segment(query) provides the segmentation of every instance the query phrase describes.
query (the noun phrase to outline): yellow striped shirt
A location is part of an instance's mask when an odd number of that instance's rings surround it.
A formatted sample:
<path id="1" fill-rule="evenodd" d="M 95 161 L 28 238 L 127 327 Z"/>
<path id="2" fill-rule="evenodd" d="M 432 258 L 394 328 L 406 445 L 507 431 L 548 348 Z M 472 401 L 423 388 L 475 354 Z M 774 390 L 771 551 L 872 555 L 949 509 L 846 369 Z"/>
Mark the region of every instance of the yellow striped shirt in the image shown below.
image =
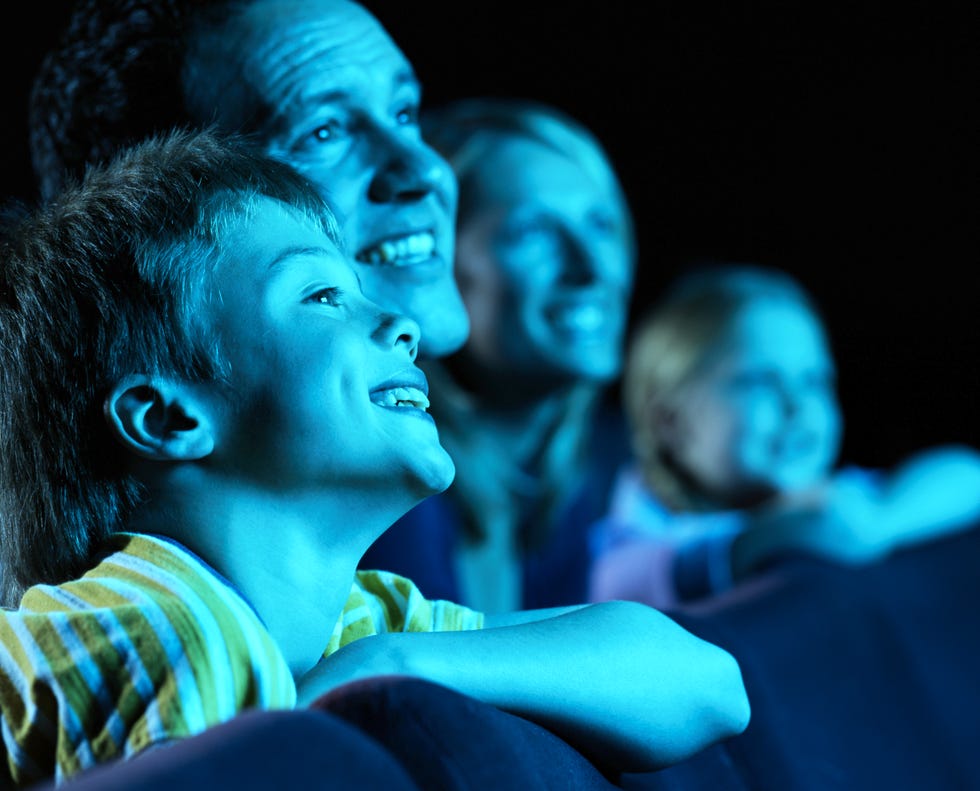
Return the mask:
<path id="1" fill-rule="evenodd" d="M 282 653 L 252 608 L 232 586 L 193 553 L 165 538 L 123 533 L 113 537 L 109 555 L 80 579 L 57 586 L 39 585 L 27 590 L 17 610 L 0 610 L 0 756 L 16 785 L 26 785 L 52 777 L 60 781 L 101 762 L 132 755 L 151 744 L 196 734 L 248 708 L 292 708 L 297 690 Z M 483 615 L 450 602 L 426 600 L 410 580 L 388 572 L 357 572 L 348 601 L 327 644 L 326 655 L 363 636 L 390 631 L 451 631 L 482 628 Z"/>

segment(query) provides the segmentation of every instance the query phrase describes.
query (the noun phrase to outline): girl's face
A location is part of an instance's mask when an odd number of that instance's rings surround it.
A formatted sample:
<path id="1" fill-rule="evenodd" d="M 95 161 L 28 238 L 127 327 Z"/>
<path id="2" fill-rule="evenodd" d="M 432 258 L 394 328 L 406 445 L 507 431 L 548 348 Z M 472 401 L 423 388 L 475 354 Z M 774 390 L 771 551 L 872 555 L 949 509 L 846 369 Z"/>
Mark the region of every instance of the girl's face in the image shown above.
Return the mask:
<path id="1" fill-rule="evenodd" d="M 839 451 L 842 423 L 835 387 L 835 368 L 822 327 L 809 310 L 788 300 L 767 299 L 745 306 L 679 393 L 663 435 L 676 459 L 723 508 L 747 504 L 772 494 L 802 489 L 818 482 L 832 467 Z"/>
<path id="2" fill-rule="evenodd" d="M 614 196 L 575 161 L 538 142 L 517 138 L 505 140 L 484 158 L 471 178 L 480 191 L 481 207 L 461 224 L 458 237 L 457 273 L 472 325 L 468 350 L 473 360 L 489 373 L 509 381 L 590 379 L 603 382 L 617 375 L 621 369 L 623 340 L 634 271 L 627 241 L 627 225 Z"/>

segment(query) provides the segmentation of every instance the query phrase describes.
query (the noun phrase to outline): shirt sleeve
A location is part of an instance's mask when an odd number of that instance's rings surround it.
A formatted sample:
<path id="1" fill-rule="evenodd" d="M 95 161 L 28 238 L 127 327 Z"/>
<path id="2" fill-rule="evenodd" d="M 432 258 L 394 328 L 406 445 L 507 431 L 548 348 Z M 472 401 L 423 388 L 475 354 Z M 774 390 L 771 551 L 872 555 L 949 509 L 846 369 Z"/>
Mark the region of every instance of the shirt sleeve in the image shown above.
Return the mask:
<path id="1" fill-rule="evenodd" d="M 136 612 L 27 613 L 7 610 L 0 615 L 0 709 L 2 713 L 2 737 L 10 776 L 18 786 L 52 778 L 59 782 L 99 763 L 130 756 L 148 746 L 190 734 L 202 702 L 190 695 L 183 671 L 166 661 L 168 654 L 177 657 L 180 645 L 162 646 L 159 636 L 149 633 L 136 637 L 145 624 Z"/>
<path id="2" fill-rule="evenodd" d="M 94 576 L 57 586 L 38 585 L 26 592 L 18 610 L 0 610 L 0 708 L 3 744 L 11 777 L 18 786 L 48 779 L 61 781 L 95 765 L 133 755 L 149 747 L 199 733 L 249 707 L 289 707 L 295 702 L 295 687 L 282 659 L 268 660 L 259 626 L 249 630 L 245 609 L 235 610 L 188 587 L 168 588 L 162 583 L 179 584 L 155 568 L 157 574 L 136 584 L 117 576 Z M 129 558 L 140 572 L 151 573 L 140 558 Z"/>
<path id="3" fill-rule="evenodd" d="M 450 601 L 425 599 L 412 581 L 403 576 L 388 572 L 370 570 L 357 573 L 345 608 L 334 629 L 324 655 L 329 655 L 350 642 L 365 636 L 389 632 L 463 631 L 484 628 L 484 614 Z"/>

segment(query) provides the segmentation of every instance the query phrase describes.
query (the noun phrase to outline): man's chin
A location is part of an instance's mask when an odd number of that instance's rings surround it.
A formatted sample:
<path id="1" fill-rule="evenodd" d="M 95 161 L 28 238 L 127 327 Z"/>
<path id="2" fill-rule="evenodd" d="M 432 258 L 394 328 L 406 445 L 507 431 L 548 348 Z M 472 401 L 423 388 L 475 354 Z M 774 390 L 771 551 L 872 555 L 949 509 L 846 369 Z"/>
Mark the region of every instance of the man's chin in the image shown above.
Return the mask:
<path id="1" fill-rule="evenodd" d="M 419 358 L 424 359 L 437 359 L 445 357 L 458 351 L 463 347 L 469 337 L 470 323 L 467 315 L 461 305 L 459 314 L 452 316 L 448 316 L 445 320 L 438 322 L 427 321 L 423 326 L 419 346 Z"/>

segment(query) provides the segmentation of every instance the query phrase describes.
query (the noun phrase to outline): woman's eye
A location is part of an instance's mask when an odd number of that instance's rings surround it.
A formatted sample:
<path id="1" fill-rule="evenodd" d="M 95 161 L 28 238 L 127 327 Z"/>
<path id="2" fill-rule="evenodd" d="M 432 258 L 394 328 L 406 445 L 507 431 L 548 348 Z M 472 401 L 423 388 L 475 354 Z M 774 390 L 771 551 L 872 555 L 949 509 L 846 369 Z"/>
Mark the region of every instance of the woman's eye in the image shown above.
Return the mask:
<path id="1" fill-rule="evenodd" d="M 618 231 L 618 225 L 615 217 L 609 214 L 596 212 L 590 216 L 590 224 L 595 230 L 600 232 L 605 235 L 611 235 Z"/>
<path id="2" fill-rule="evenodd" d="M 338 288 L 334 287 L 320 289 L 305 298 L 304 302 L 335 307 L 340 307 L 343 303 L 343 292 Z"/>

